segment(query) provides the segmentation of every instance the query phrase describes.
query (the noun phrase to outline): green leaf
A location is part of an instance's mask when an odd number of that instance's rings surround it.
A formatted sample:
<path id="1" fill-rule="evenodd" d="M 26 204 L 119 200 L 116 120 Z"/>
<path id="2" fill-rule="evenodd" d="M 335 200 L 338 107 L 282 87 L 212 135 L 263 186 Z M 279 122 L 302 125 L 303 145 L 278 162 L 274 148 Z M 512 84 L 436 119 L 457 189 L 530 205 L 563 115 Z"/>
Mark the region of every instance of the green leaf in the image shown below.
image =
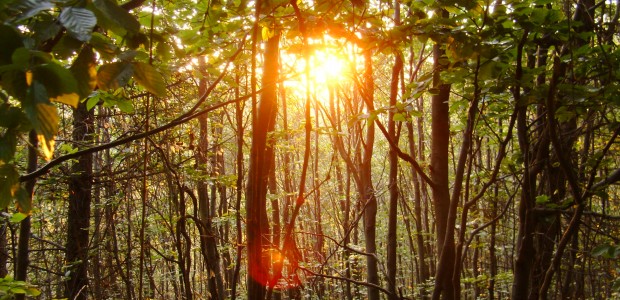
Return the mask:
<path id="1" fill-rule="evenodd" d="M 75 7 L 64 7 L 59 17 L 59 22 L 63 25 L 72 36 L 81 41 L 86 42 L 90 40 L 92 32 L 97 23 L 97 18 L 93 12 L 85 8 Z"/>
<path id="2" fill-rule="evenodd" d="M 10 64 L 12 61 L 12 55 L 15 50 L 19 48 L 23 47 L 23 44 L 21 36 L 14 28 L 6 25 L 0 24 L 0 41 L 2 41 L 2 45 L 0 48 L 0 65 Z"/>
<path id="3" fill-rule="evenodd" d="M 161 74 L 152 66 L 146 63 L 138 62 L 134 62 L 134 67 L 135 75 L 134 73 L 135 80 L 149 91 L 157 96 L 162 97 L 166 96 L 166 86 L 163 78 Z"/>
<path id="4" fill-rule="evenodd" d="M 89 42 L 94 48 L 101 56 L 105 60 L 112 60 L 118 52 L 119 48 L 107 37 L 97 32 L 94 32 L 91 37 L 91 39 Z"/>
<path id="5" fill-rule="evenodd" d="M 78 84 L 73 75 L 69 70 L 55 63 L 47 63 L 49 64 L 40 65 L 33 69 L 33 79 L 43 84 L 51 101 L 63 103 L 76 108 L 79 100 L 78 89 Z"/>
<path id="6" fill-rule="evenodd" d="M 31 196 L 22 185 L 19 188 L 14 195 L 17 201 L 18 207 L 19 212 L 26 214 L 29 214 L 32 208 L 32 198 Z"/>
<path id="7" fill-rule="evenodd" d="M 11 96 L 22 101 L 26 98 L 26 91 L 28 87 L 26 80 L 26 75 L 23 71 L 15 69 L 11 69 L 2 73 L 1 82 L 2 88 Z"/>
<path id="8" fill-rule="evenodd" d="M 86 46 L 88 47 L 84 47 L 70 68 L 70 70 L 77 82 L 77 88 L 79 95 L 80 99 L 85 98 L 90 95 L 96 86 L 97 82 L 96 58 L 91 46 Z"/>
<path id="9" fill-rule="evenodd" d="M 0 136 L 0 161 L 7 162 L 13 159 L 15 154 L 17 143 L 17 133 L 15 129 L 11 128 L 6 130 L 4 134 Z"/>
<path id="10" fill-rule="evenodd" d="M 11 202 L 15 193 L 19 187 L 19 174 L 17 170 L 14 165 L 10 164 L 2 164 L 0 167 L 0 209 L 6 208 Z"/>
<path id="11" fill-rule="evenodd" d="M 86 109 L 89 110 L 90 110 L 98 104 L 100 99 L 98 98 L 100 97 L 89 97 L 86 103 Z"/>
<path id="12" fill-rule="evenodd" d="M 139 32 L 140 28 L 140 24 L 133 15 L 132 15 L 127 11 L 119 6 L 116 1 L 104 0 L 94 0 L 93 4 L 96 9 L 96 13 L 100 18 L 99 22 L 102 26 L 115 32 L 120 35 L 123 35 L 127 32 L 135 34 Z"/>
<path id="13" fill-rule="evenodd" d="M 544 204 L 548 203 L 550 199 L 549 198 L 547 195 L 538 195 L 540 196 L 536 196 L 535 200 L 536 204 Z"/>
<path id="14" fill-rule="evenodd" d="M 71 35 L 63 35 L 59 42 L 55 45 L 52 51 L 57 59 L 69 59 L 75 56 L 75 53 L 79 52 L 82 47 L 84 43 L 81 41 L 75 38 Z"/>
<path id="15" fill-rule="evenodd" d="M 395 113 L 393 117 L 393 121 L 398 122 L 403 122 L 407 121 L 407 119 L 405 115 L 401 113 Z"/>
<path id="16" fill-rule="evenodd" d="M 41 291 L 35 288 L 31 287 L 30 287 L 26 289 L 26 295 L 31 296 L 37 297 L 37 296 L 41 295 Z"/>
<path id="17" fill-rule="evenodd" d="M 134 72 L 133 68 L 131 63 L 125 62 L 116 62 L 113 63 L 101 65 L 98 71 L 97 76 L 97 83 L 100 89 L 107 90 L 114 90 L 118 88 L 123 87 L 128 83 Z"/>
<path id="18" fill-rule="evenodd" d="M 12 287 L 14 288 L 10 288 L 9 292 L 15 294 L 25 294 L 26 292 L 27 291 L 22 288 L 18 287 Z"/>
<path id="19" fill-rule="evenodd" d="M 18 212 L 13 214 L 12 214 L 10 218 L 9 217 L 9 222 L 14 223 L 18 223 L 25 219 L 28 215 L 27 215 L 23 213 Z"/>
<path id="20" fill-rule="evenodd" d="M 133 106 L 133 102 L 127 99 L 121 99 L 116 102 L 117 107 L 123 112 L 126 113 L 134 113 L 135 111 L 134 107 Z"/>
<path id="21" fill-rule="evenodd" d="M 591 253 L 593 257 L 597 257 L 604 256 L 604 257 L 608 254 L 610 247 L 610 245 L 606 244 L 602 244 L 604 245 L 600 245 L 593 249 Z"/>

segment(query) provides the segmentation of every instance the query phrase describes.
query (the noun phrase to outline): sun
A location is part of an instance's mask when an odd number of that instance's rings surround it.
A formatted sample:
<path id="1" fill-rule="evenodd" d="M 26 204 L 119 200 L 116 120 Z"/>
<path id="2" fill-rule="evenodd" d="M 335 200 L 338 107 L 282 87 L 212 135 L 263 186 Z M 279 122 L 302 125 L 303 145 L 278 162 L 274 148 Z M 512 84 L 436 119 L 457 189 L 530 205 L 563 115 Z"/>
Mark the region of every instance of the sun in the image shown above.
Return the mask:
<path id="1" fill-rule="evenodd" d="M 281 62 L 285 75 L 284 86 L 291 92 L 298 95 L 302 99 L 306 94 L 306 90 L 310 90 L 313 98 L 324 103 L 328 98 L 329 90 L 350 81 L 353 67 L 355 67 L 353 49 L 343 46 L 336 40 L 326 35 L 322 38 L 317 40 L 311 40 L 308 46 L 302 47 L 294 47 L 287 51 L 281 52 Z"/>
<path id="2" fill-rule="evenodd" d="M 326 83 L 330 84 L 345 79 L 346 76 L 345 71 L 346 59 L 341 55 L 326 51 L 317 51 L 314 56 L 314 61 L 311 61 L 311 75 L 316 83 Z"/>

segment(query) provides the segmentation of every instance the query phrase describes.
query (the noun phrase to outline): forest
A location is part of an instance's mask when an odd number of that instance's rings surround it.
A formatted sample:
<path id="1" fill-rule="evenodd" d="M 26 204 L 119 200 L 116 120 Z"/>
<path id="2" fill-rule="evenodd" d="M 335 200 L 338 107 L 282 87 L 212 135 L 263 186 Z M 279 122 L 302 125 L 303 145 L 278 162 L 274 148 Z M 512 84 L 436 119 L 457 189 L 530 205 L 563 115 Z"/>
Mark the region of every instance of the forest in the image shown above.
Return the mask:
<path id="1" fill-rule="evenodd" d="M 620 13 L 620 0 L 136 0 L 0 0 L 0 299 L 349 299 L 620 299 Z"/>

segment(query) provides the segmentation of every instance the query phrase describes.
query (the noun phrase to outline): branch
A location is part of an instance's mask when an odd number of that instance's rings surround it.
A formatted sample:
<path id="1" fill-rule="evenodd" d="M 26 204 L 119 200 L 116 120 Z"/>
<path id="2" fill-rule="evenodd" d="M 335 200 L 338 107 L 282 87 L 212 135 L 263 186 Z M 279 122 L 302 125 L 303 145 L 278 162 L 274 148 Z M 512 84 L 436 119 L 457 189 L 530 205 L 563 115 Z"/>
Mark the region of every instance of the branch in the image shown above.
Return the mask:
<path id="1" fill-rule="evenodd" d="M 132 0 L 130 1 L 125 3 L 119 6 L 122 8 L 128 11 L 135 9 L 143 5 L 145 1 L 146 0 Z"/>
<path id="2" fill-rule="evenodd" d="M 421 177 L 431 188 L 436 188 L 434 183 L 427 174 L 423 171 L 421 167 L 418 163 L 413 157 L 408 154 L 403 152 L 396 143 L 392 140 L 387 131 L 380 121 L 377 119 L 375 119 L 375 122 L 383 134 L 390 145 L 390 146 L 397 154 L 400 158 L 412 164 L 412 165 L 416 171 Z"/>
<path id="3" fill-rule="evenodd" d="M 37 170 L 19 177 L 20 182 L 24 182 L 30 179 L 39 177 L 47 173 L 52 168 L 68 160 L 78 158 L 83 155 L 95 153 L 104 150 L 108 149 L 150 136 L 185 123 L 199 116 L 236 102 L 245 100 L 251 97 L 251 95 L 246 95 L 239 98 L 220 103 L 207 108 L 185 117 L 176 119 L 167 124 L 149 131 L 148 131 L 124 138 L 111 142 L 75 152 L 70 154 L 64 155 L 52 160 Z"/>
<path id="4" fill-rule="evenodd" d="M 594 190 L 603 186 L 612 184 L 617 182 L 620 181 L 620 168 L 619 168 L 615 170 L 608 176 L 603 180 L 600 181 L 594 185 L 593 185 L 592 189 Z"/>
<path id="5" fill-rule="evenodd" d="M 83 155 L 90 154 L 144 138 L 166 130 L 185 123 L 199 116 L 214 110 L 236 102 L 245 100 L 253 95 L 252 94 L 243 96 L 236 99 L 223 102 L 197 112 L 196 111 L 206 100 L 211 93 L 227 73 L 228 68 L 230 64 L 241 52 L 244 47 L 240 47 L 229 59 L 223 71 L 218 77 L 207 89 L 194 106 L 190 110 L 168 123 L 158 128 L 108 143 L 75 152 L 70 154 L 64 155 L 52 160 L 37 170 L 19 177 L 20 182 L 24 182 L 30 179 L 37 178 L 48 172 L 51 168 L 71 159 L 75 159 Z M 240 42 L 244 43 L 245 38 Z"/>
<path id="6" fill-rule="evenodd" d="M 383 288 L 382 287 L 371 283 L 360 281 L 355 280 L 344 277 L 334 276 L 324 274 L 316 273 L 306 268 L 299 266 L 298 268 L 314 276 L 338 280 L 346 281 L 357 285 L 361 285 L 375 288 L 381 291 L 387 295 L 391 295 L 391 293 L 387 290 Z"/>

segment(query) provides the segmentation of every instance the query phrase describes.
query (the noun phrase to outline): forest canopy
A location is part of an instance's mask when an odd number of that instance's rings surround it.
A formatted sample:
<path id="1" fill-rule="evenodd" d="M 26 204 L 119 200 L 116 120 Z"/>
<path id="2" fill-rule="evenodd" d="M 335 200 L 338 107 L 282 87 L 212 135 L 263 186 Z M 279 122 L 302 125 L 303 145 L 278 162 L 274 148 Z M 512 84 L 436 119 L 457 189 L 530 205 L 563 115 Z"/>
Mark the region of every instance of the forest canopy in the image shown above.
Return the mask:
<path id="1" fill-rule="evenodd" d="M 584 0 L 484 0 L 336 0 L 196 0 L 78 0 L 72 1 L 2 0 L 0 10 L 0 299 L 340 299 L 596 299 L 620 297 L 620 159 L 620 34 L 620 2 Z"/>

